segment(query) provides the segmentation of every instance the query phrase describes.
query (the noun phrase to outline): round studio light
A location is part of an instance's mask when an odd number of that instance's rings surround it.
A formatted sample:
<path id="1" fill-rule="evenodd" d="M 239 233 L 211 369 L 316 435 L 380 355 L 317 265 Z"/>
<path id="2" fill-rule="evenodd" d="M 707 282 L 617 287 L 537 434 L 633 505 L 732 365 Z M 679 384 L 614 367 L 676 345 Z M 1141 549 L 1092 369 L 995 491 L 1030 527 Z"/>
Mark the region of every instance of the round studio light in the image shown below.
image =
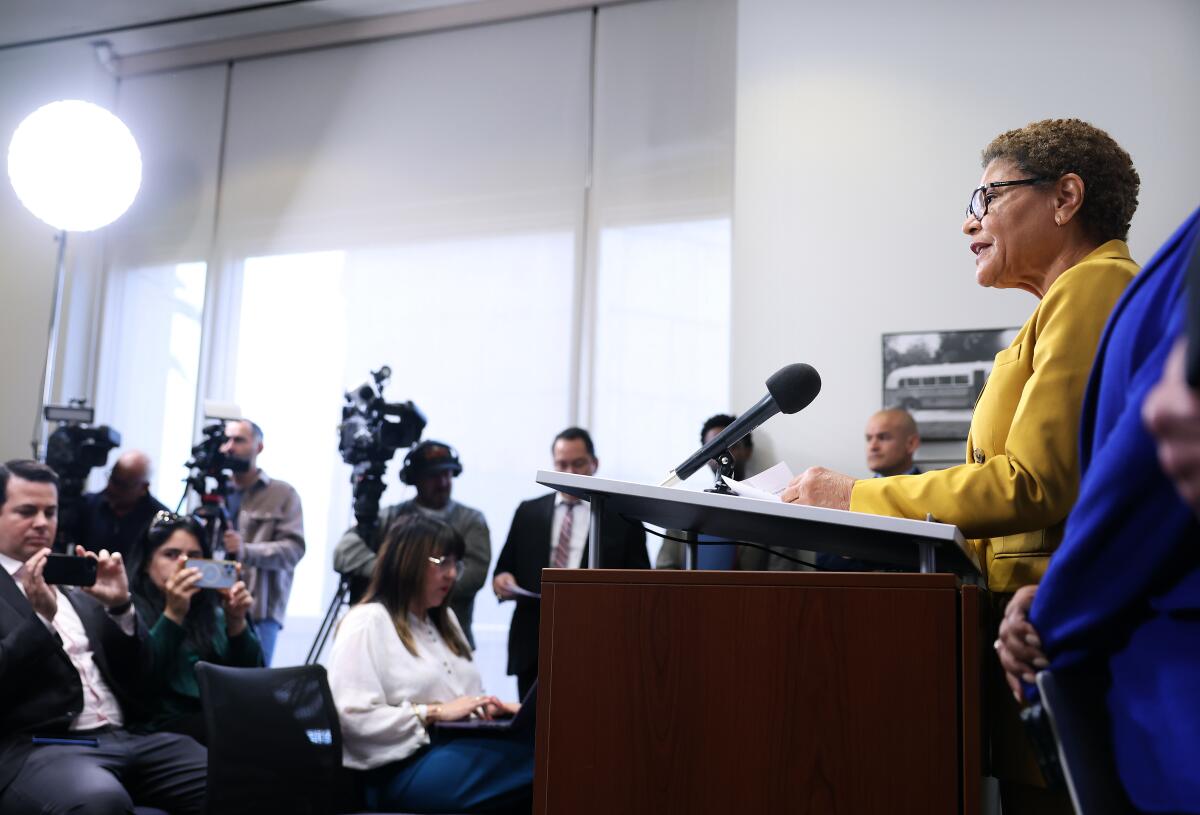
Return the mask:
<path id="1" fill-rule="evenodd" d="M 142 166 L 140 152 L 130 131 L 116 116 L 98 105 L 78 100 L 62 100 L 45 105 L 28 116 L 15 131 L 8 151 L 8 173 L 18 198 L 38 218 L 61 231 L 92 231 L 113 222 L 129 208 L 140 186 Z"/>

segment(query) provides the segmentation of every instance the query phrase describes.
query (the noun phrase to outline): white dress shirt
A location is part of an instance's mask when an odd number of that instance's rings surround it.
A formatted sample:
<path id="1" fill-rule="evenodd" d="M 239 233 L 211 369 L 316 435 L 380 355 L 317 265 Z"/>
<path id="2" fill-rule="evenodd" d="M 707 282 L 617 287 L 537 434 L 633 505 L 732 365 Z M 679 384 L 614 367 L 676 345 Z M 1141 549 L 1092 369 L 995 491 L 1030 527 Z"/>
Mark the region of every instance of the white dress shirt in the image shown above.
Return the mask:
<path id="1" fill-rule="evenodd" d="M 567 568 L 580 568 L 582 560 L 583 550 L 587 542 L 590 525 L 590 503 L 578 501 L 570 505 L 559 492 L 555 498 L 555 505 L 551 531 L 549 564 L 553 565 L 554 558 L 564 517 L 569 507 L 573 507 L 573 512 L 570 543 L 568 553 Z"/>
<path id="2" fill-rule="evenodd" d="M 406 758 L 431 741 L 419 715 L 428 703 L 446 703 L 460 697 L 483 694 L 480 674 L 473 662 L 452 652 L 431 622 L 408 614 L 408 623 L 419 655 L 413 656 L 402 643 L 387 609 L 380 603 L 374 602 L 352 607 L 338 626 L 329 666 L 329 679 L 343 734 L 343 764 L 350 769 L 369 769 Z M 455 628 L 460 627 L 451 609 L 445 609 Z"/>
<path id="3" fill-rule="evenodd" d="M 38 618 L 53 632 L 58 634 L 62 642 L 62 646 L 80 677 L 83 694 L 83 709 L 70 726 L 71 730 L 90 730 L 105 726 L 122 727 L 123 714 L 115 695 L 94 661 L 94 654 L 84 626 L 74 607 L 61 588 L 52 585 L 57 595 L 57 610 L 52 621 L 37 613 Z M 135 630 L 134 612 L 131 608 L 114 619 L 125 633 L 132 636 Z M 0 563 L 12 577 L 24 564 L 0 552 Z M 20 580 L 14 577 L 18 589 L 25 595 L 25 590 Z"/>

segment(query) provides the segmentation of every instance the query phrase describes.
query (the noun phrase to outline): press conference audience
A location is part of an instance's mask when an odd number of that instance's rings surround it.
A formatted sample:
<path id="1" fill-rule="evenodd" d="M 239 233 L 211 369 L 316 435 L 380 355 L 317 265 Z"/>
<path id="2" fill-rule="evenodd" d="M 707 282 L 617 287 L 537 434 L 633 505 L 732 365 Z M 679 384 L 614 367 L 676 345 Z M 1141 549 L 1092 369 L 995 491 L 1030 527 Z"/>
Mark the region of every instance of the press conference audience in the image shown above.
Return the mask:
<path id="1" fill-rule="evenodd" d="M 380 515 L 376 529 L 376 539 L 370 546 L 360 534 L 357 526 L 349 528 L 337 545 L 334 554 L 334 567 L 340 574 L 353 576 L 365 581 L 371 577 L 376 557 L 375 551 L 383 534 L 395 519 L 406 514 L 421 514 L 444 521 L 454 528 L 465 540 L 466 553 L 461 566 L 462 572 L 451 594 L 450 602 L 471 647 L 475 647 L 472 625 L 475 596 L 486 581 L 491 561 L 490 531 L 481 511 L 452 500 L 453 479 L 462 474 L 462 463 L 454 448 L 442 442 L 427 440 L 412 448 L 405 458 L 399 477 L 402 484 L 416 487 L 416 497 L 386 508 Z"/>
<path id="2" fill-rule="evenodd" d="M 164 511 L 158 514 L 144 533 L 129 565 L 134 606 L 149 631 L 144 648 L 142 680 L 139 694 L 146 728 L 155 731 L 163 730 L 190 735 L 205 744 L 206 738 L 195 665 L 199 661 L 238 667 L 258 667 L 263 665 L 263 652 L 257 637 L 246 621 L 253 599 L 241 579 L 227 589 L 199 588 L 200 570 L 186 567 L 186 560 L 213 556 L 199 526 L 193 519 Z"/>
<path id="3" fill-rule="evenodd" d="M 130 449 L 120 455 L 110 471 L 105 488 L 98 492 L 85 494 L 74 532 L 74 541 L 89 551 L 120 552 L 127 560 L 134 544 L 156 513 L 168 509 L 150 493 L 151 460 L 144 452 Z"/>
<path id="4" fill-rule="evenodd" d="M 587 565 L 589 558 L 589 531 L 591 522 L 589 505 L 566 493 L 552 493 L 520 503 L 516 511 L 505 544 L 497 560 L 492 586 L 499 600 L 516 600 L 508 640 L 508 674 L 517 676 L 519 694 L 523 698 L 537 677 L 540 615 L 540 599 L 519 595 L 517 588 L 540 596 L 543 568 L 579 568 Z M 602 520 L 599 559 L 601 567 L 623 569 L 650 568 L 644 529 L 612 512 L 605 512 Z M 592 438 L 585 429 L 570 426 L 558 434 L 552 444 L 553 467 L 556 471 L 581 475 L 595 475 L 600 464 Z"/>
<path id="5" fill-rule="evenodd" d="M 132 607 L 124 561 L 119 553 L 90 553 L 78 546 L 77 553 L 96 560 L 96 584 L 80 589 L 46 583 L 45 567 L 57 529 L 58 477 L 48 466 L 28 460 L 13 460 L 0 467 L 0 597 L 0 810 L 8 815 L 72 812 L 105 815 L 130 812 L 135 803 L 177 813 L 200 813 L 205 792 L 206 752 L 194 739 L 171 733 L 141 734 L 127 729 L 129 712 L 133 710 L 145 630 Z"/>
<path id="6" fill-rule="evenodd" d="M 345 767 L 362 771 L 366 803 L 369 808 L 427 812 L 460 812 L 492 810 L 505 803 L 527 802 L 531 793 L 533 752 L 531 739 L 464 735 L 450 739 L 431 738 L 436 722 L 514 715 L 520 707 L 486 694 L 463 631 L 446 600 L 453 589 L 466 548 L 463 538 L 448 524 L 417 512 L 399 515 L 387 528 L 366 596 L 345 615 L 336 633 L 329 669 L 330 683 L 342 727 Z"/>
<path id="7" fill-rule="evenodd" d="M 278 635 L 283 626 L 295 568 L 305 553 L 302 506 L 299 495 L 291 485 L 279 479 L 269 477 L 256 463 L 264 448 L 262 428 L 253 421 L 242 419 L 227 422 L 225 428 L 226 441 L 220 450 L 228 456 L 245 464 L 245 470 L 233 474 L 233 488 L 226 499 L 230 525 L 222 537 L 226 555 L 239 561 L 244 565 L 243 578 L 254 599 L 250 614 L 262 647 L 265 663 L 271 663 Z"/>
<path id="8" fill-rule="evenodd" d="M 1078 119 L 1043 120 L 999 135 L 983 150 L 981 185 L 972 192 L 962 229 L 975 260 L 976 281 L 985 287 L 1022 289 L 1040 301 L 1009 347 L 1000 352 L 973 413 L 964 465 L 917 475 L 860 480 L 819 467 L 804 471 L 783 495 L 786 501 L 916 519 L 934 518 L 961 528 L 986 571 L 997 620 L 1011 593 L 1040 579 L 1063 534 L 1065 520 L 1078 495 L 1080 466 L 1077 440 L 1085 387 L 1103 327 L 1117 300 L 1138 271 L 1125 242 L 1136 205 L 1140 180 L 1129 156 L 1108 134 Z M 992 709 L 993 770 L 1000 779 L 1003 804 L 1009 812 L 1070 812 L 1068 798 L 1048 790 L 1034 765 L 1011 698 L 1002 692 L 1002 674 L 997 664 L 988 673 L 1002 707 Z"/>
<path id="9" fill-rule="evenodd" d="M 1039 586 L 1022 587 L 1009 604 L 995 644 L 1011 689 L 1020 701 L 1037 695 L 1031 684 L 1042 667 L 1092 685 L 1104 706 L 1088 713 L 1109 735 L 1120 781 L 1132 805 L 1140 812 L 1200 813 L 1200 662 L 1200 522 L 1160 459 L 1153 431 L 1161 409 L 1196 420 L 1194 394 L 1171 390 L 1183 384 L 1181 335 L 1185 329 L 1181 296 L 1186 258 L 1200 243 L 1200 213 L 1195 212 L 1146 266 L 1117 308 L 1101 343 L 1084 408 L 1080 442 L 1085 465 L 1078 501 L 1071 513 L 1064 538 Z M 1158 400 L 1183 399 L 1168 409 Z"/>

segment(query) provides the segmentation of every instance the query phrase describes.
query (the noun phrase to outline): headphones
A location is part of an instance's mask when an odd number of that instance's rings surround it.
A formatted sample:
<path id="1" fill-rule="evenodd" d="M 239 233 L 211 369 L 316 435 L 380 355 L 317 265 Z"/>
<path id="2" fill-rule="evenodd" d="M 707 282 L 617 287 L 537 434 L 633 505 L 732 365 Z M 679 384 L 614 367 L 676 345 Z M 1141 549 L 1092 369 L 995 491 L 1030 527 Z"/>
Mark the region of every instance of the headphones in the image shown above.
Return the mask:
<path id="1" fill-rule="evenodd" d="M 451 445 L 435 440 L 426 440 L 411 448 L 405 457 L 399 475 L 399 480 L 406 485 L 413 485 L 425 470 L 433 466 L 442 466 L 451 471 L 453 477 L 459 476 L 463 469 L 458 453 Z M 441 447 L 431 459 L 428 454 Z"/>

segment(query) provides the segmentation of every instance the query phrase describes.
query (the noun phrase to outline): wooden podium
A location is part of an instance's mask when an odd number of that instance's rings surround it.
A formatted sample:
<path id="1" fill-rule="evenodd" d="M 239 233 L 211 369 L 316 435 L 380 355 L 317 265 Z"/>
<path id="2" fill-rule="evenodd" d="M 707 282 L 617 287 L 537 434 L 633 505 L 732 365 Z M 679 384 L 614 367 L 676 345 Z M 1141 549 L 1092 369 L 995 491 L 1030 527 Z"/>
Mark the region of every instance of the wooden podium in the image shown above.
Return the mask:
<path id="1" fill-rule="evenodd" d="M 869 815 L 873 813 L 976 813 L 979 807 L 981 770 L 980 667 L 982 663 L 981 588 L 952 573 L 617 571 L 600 569 L 543 571 L 534 810 L 541 815 L 605 813 L 790 813 Z M 726 534 L 738 515 L 778 507 L 717 507 Z M 573 480 L 586 477 L 539 473 L 553 488 L 588 491 Z M 606 481 L 608 506 L 620 505 L 623 488 Z M 701 519 L 690 531 L 709 532 L 712 527 Z M 809 540 L 797 539 L 796 547 L 815 548 Z"/>

